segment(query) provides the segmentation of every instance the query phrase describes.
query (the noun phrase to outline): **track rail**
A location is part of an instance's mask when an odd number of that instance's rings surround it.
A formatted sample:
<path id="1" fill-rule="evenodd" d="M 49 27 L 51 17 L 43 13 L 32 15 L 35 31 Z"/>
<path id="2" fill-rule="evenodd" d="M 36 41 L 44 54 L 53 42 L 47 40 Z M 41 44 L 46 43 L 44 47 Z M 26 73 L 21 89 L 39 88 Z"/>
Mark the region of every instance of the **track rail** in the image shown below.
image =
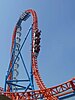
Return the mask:
<path id="1" fill-rule="evenodd" d="M 3 92 L 3 91 L 2 87 L 0 90 L 0 94 L 6 95 L 7 96 L 13 100 L 36 100 L 38 99 L 39 100 L 40 98 L 46 100 L 58 100 L 58 98 L 63 96 L 74 92 L 75 90 L 75 77 L 68 81 L 64 83 L 57 86 L 52 87 L 50 88 L 46 88 L 46 87 L 42 80 L 40 76 L 39 69 L 38 71 L 37 57 L 35 56 L 34 47 L 34 38 L 35 38 L 34 34 L 37 29 L 38 31 L 38 22 L 37 15 L 35 11 L 31 9 L 28 10 L 27 11 L 26 9 L 25 14 L 28 14 L 24 16 L 21 16 L 14 29 L 13 35 L 12 37 L 12 41 L 11 52 L 12 54 L 12 50 L 14 46 L 14 40 L 15 40 L 18 27 L 19 27 L 24 19 L 24 21 L 27 20 L 29 15 L 31 14 L 33 18 L 32 33 L 32 53 L 31 51 L 32 55 L 32 68 L 34 77 L 38 86 L 40 90 L 36 90 L 25 92 L 17 92 L 13 93 L 15 92 L 10 92 L 10 88 L 8 85 L 7 89 L 7 92 Z M 12 74 L 11 72 L 8 78 L 8 80 L 11 80 L 12 76 Z M 12 63 L 13 59 L 11 59 L 10 62 L 10 68 L 12 67 Z M 34 99 L 33 98 L 34 96 Z"/>
<path id="2" fill-rule="evenodd" d="M 38 25 L 37 16 L 35 11 L 30 9 L 30 10 L 25 11 L 28 13 L 31 13 L 33 17 L 33 21 L 32 32 L 32 66 L 33 74 L 35 78 L 37 84 L 40 89 L 45 89 L 46 88 L 41 78 L 39 73 L 38 69 L 37 65 L 38 67 L 37 62 L 37 58 L 34 53 L 33 49 L 34 47 L 34 42 L 33 44 L 34 40 L 34 37 L 35 39 L 34 34 L 37 29 L 38 31 Z"/>
<path id="3" fill-rule="evenodd" d="M 11 51 L 12 53 L 12 48 L 13 48 L 15 44 L 14 43 L 15 40 L 18 27 L 20 27 L 21 24 L 23 20 L 24 20 L 24 21 L 28 19 L 28 18 L 25 17 L 29 15 L 31 14 L 33 19 L 32 30 L 32 53 L 31 51 L 32 55 L 32 67 L 33 75 L 40 90 L 46 89 L 46 87 L 42 80 L 40 76 L 40 74 L 38 70 L 37 58 L 34 51 L 34 40 L 35 36 L 34 35 L 36 30 L 38 30 L 38 22 L 37 15 L 35 11 L 31 9 L 27 10 L 26 9 L 25 13 L 22 14 L 20 18 L 15 27 L 14 32 L 12 38 L 12 44 Z M 49 100 L 57 100 L 57 98 L 56 97 L 51 95 L 50 92 L 48 92 L 44 95 L 43 93 L 44 97 L 45 97 Z M 11 72 L 8 78 L 9 81 L 12 77 L 12 74 Z M 9 92 L 10 91 L 10 87 L 8 85 L 7 91 Z M 12 65 L 12 61 L 10 61 L 10 68 Z M 27 15 L 26 16 L 26 14 L 27 14 Z M 13 60 L 13 59 L 12 58 L 12 60 Z M 49 96 L 48 97 L 48 95 L 49 95 Z"/>
<path id="4" fill-rule="evenodd" d="M 52 88 L 47 88 L 42 90 L 38 90 L 26 92 L 20 92 L 14 93 L 8 92 L 4 93 L 2 88 L 1 87 L 0 94 L 3 94 L 11 98 L 14 98 L 11 100 L 19 100 L 16 98 L 19 98 L 25 100 L 36 100 L 40 98 L 43 98 L 44 100 L 48 100 L 44 95 L 47 95 L 47 97 L 51 97 L 50 96 L 46 94 L 49 93 L 50 93 L 52 97 L 53 95 L 56 96 L 58 98 L 59 98 L 68 94 L 74 93 L 75 89 L 75 77 L 70 80 L 64 83 L 57 86 L 51 87 Z M 49 99 L 49 100 L 53 100 L 54 99 Z M 32 98 L 33 96 L 34 98 L 35 99 Z"/>

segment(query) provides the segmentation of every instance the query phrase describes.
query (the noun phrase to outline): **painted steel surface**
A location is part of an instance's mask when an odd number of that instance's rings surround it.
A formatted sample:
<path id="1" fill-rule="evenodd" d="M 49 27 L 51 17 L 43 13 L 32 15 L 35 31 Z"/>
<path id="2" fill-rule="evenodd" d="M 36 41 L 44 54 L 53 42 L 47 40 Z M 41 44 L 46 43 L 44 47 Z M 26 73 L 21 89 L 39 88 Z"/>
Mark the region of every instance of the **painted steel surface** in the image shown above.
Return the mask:
<path id="1" fill-rule="evenodd" d="M 46 88 L 46 87 L 41 78 L 40 75 L 38 68 L 37 60 L 37 56 L 40 51 L 40 50 L 36 52 L 35 49 L 35 40 L 36 30 L 38 34 L 39 33 L 38 24 L 38 20 L 37 15 L 35 11 L 31 9 L 27 10 L 20 16 L 20 18 L 17 23 L 14 29 L 13 36 L 12 35 L 12 39 L 11 54 L 13 49 L 13 48 L 15 44 L 14 43 L 15 40 L 18 27 L 20 27 L 21 24 L 23 20 L 26 21 L 29 17 L 31 14 L 33 19 L 32 30 L 32 35 L 31 33 L 32 37 L 32 48 L 31 52 L 32 60 L 32 72 L 38 87 L 39 87 L 39 90 L 34 90 L 26 92 L 11 92 L 10 89 L 11 88 L 8 84 L 7 91 L 8 92 L 4 92 L 2 88 L 2 91 L 0 88 L 0 93 L 5 95 L 9 97 L 13 100 L 36 100 L 40 99 L 49 100 L 58 100 L 58 99 L 60 100 L 61 98 L 62 97 L 68 95 L 66 94 L 70 94 L 74 93 L 75 89 L 75 78 L 73 78 L 70 80 L 64 83 L 57 86 L 52 87 L 50 88 Z M 12 78 L 12 72 L 9 73 L 11 74 L 9 74 L 7 79 L 10 81 Z M 13 58 L 12 60 L 11 58 L 10 63 L 10 69 L 12 66 Z"/>

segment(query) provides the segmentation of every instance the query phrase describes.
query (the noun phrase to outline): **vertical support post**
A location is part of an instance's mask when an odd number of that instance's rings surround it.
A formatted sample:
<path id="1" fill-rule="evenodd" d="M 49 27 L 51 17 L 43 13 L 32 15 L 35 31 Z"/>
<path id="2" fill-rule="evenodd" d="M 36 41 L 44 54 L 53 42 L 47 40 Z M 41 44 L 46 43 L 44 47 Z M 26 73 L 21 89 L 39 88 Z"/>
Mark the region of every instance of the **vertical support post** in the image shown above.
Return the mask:
<path id="1" fill-rule="evenodd" d="M 31 87 L 33 91 L 34 89 L 34 85 L 33 80 L 33 76 L 32 63 L 32 50 L 33 48 L 32 43 L 33 41 L 32 34 L 33 36 L 32 32 L 32 28 L 31 31 L 31 72 L 30 73 L 31 77 L 30 75 L 31 81 Z M 33 24 L 32 27 L 33 29 Z"/>
<path id="2" fill-rule="evenodd" d="M 7 76 L 6 74 L 5 80 L 4 91 L 5 93 L 6 91 L 6 80 Z"/>

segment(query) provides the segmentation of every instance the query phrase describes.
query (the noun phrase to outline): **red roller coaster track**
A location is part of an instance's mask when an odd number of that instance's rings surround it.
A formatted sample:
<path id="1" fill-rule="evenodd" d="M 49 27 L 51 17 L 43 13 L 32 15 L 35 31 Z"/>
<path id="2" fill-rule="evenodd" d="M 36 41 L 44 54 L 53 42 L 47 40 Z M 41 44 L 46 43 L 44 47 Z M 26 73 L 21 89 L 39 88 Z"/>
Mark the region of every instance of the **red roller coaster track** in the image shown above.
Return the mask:
<path id="1" fill-rule="evenodd" d="M 64 83 L 57 86 L 52 87 L 50 88 L 46 88 L 46 87 L 41 78 L 40 75 L 37 65 L 37 58 L 34 53 L 34 37 L 35 39 L 34 34 L 36 31 L 37 29 L 38 31 L 38 23 L 37 16 L 35 11 L 31 9 L 25 11 L 26 13 L 30 13 L 32 15 L 33 19 L 32 34 L 32 65 L 33 75 L 37 84 L 37 85 L 39 88 L 39 90 L 35 90 L 26 92 L 17 92 L 13 93 L 15 92 L 10 92 L 10 88 L 8 85 L 7 92 L 3 92 L 3 91 L 2 87 L 0 90 L 0 94 L 6 95 L 7 96 L 13 100 L 38 100 L 41 96 L 42 95 L 43 95 L 43 99 L 46 100 L 58 100 L 59 98 L 60 97 L 65 96 L 65 95 L 73 93 L 75 89 L 75 78 L 73 78 L 70 80 Z M 14 41 L 16 36 L 17 26 L 15 26 L 15 27 L 12 38 L 12 43 L 11 52 L 14 45 Z M 10 80 L 12 75 L 12 73 L 11 73 L 8 78 L 8 80 Z M 12 65 L 12 61 L 10 61 L 10 68 Z M 31 98 L 34 97 L 35 97 L 35 99 Z"/>

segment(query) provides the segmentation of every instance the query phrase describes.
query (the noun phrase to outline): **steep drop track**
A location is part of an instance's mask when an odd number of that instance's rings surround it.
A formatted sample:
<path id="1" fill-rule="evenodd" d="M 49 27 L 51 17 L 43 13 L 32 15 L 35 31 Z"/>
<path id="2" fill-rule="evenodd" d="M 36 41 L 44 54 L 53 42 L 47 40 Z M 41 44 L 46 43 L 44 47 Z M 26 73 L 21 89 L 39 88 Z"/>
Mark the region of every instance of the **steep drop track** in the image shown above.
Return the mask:
<path id="1" fill-rule="evenodd" d="M 35 35 L 34 35 L 36 31 L 37 29 L 38 31 L 38 22 L 37 15 L 35 11 L 31 9 L 28 10 L 27 9 L 24 13 L 24 16 L 21 16 L 16 25 L 14 29 L 13 36 L 12 35 L 12 40 L 11 53 L 12 51 L 12 50 L 15 44 L 14 43 L 15 37 L 16 39 L 16 34 L 18 29 L 21 25 L 22 21 L 26 21 L 28 19 L 27 16 L 32 15 L 33 19 L 32 28 L 32 49 L 31 53 L 32 57 L 32 68 L 34 77 L 38 87 L 39 87 L 39 90 L 35 90 L 27 92 L 17 92 L 13 93 L 15 92 L 11 93 L 10 91 L 10 87 L 8 85 L 7 89 L 7 92 L 3 92 L 3 91 L 2 87 L 0 90 L 0 94 L 3 94 L 11 98 L 12 100 L 39 100 L 39 98 L 41 98 L 45 100 L 58 100 L 58 98 L 67 94 L 73 93 L 75 89 L 75 78 L 73 78 L 70 80 L 64 83 L 57 86 L 52 87 L 50 88 L 46 88 L 46 87 L 42 80 L 40 76 L 39 69 L 38 71 L 37 57 L 34 51 L 34 43 Z M 12 73 L 11 73 L 8 78 L 8 80 L 11 80 L 12 76 Z M 10 61 L 10 67 L 12 67 L 12 63 L 13 59 L 11 60 Z M 33 98 L 34 96 L 34 99 Z"/>
<path id="2" fill-rule="evenodd" d="M 27 14 L 31 14 L 33 18 L 33 25 L 32 25 L 32 70 L 33 70 L 33 74 L 36 81 L 36 82 L 40 90 L 46 89 L 46 86 L 44 84 L 40 76 L 40 74 L 38 70 L 38 65 L 37 65 L 37 58 L 35 54 L 33 49 L 34 49 L 34 38 L 35 38 L 34 33 L 36 32 L 36 30 L 38 30 L 38 20 L 37 20 L 37 15 L 36 15 L 36 12 L 33 10 L 32 9 L 29 9 L 29 10 L 25 11 L 25 13 L 27 13 Z M 21 23 L 19 22 L 18 23 L 20 23 L 20 24 L 18 24 L 15 26 L 14 33 L 13 33 L 13 38 L 12 38 L 12 48 L 11 49 L 12 51 L 13 45 L 14 45 L 14 41 L 16 37 L 17 29 L 20 26 Z M 50 91 L 49 92 L 47 92 L 47 94 L 44 95 L 44 97 L 46 97 L 47 98 L 47 100 L 57 100 L 58 99 L 50 94 Z M 20 20 L 19 20 L 20 21 Z M 22 22 L 22 21 L 21 22 Z M 11 78 L 11 77 L 10 77 Z"/>

